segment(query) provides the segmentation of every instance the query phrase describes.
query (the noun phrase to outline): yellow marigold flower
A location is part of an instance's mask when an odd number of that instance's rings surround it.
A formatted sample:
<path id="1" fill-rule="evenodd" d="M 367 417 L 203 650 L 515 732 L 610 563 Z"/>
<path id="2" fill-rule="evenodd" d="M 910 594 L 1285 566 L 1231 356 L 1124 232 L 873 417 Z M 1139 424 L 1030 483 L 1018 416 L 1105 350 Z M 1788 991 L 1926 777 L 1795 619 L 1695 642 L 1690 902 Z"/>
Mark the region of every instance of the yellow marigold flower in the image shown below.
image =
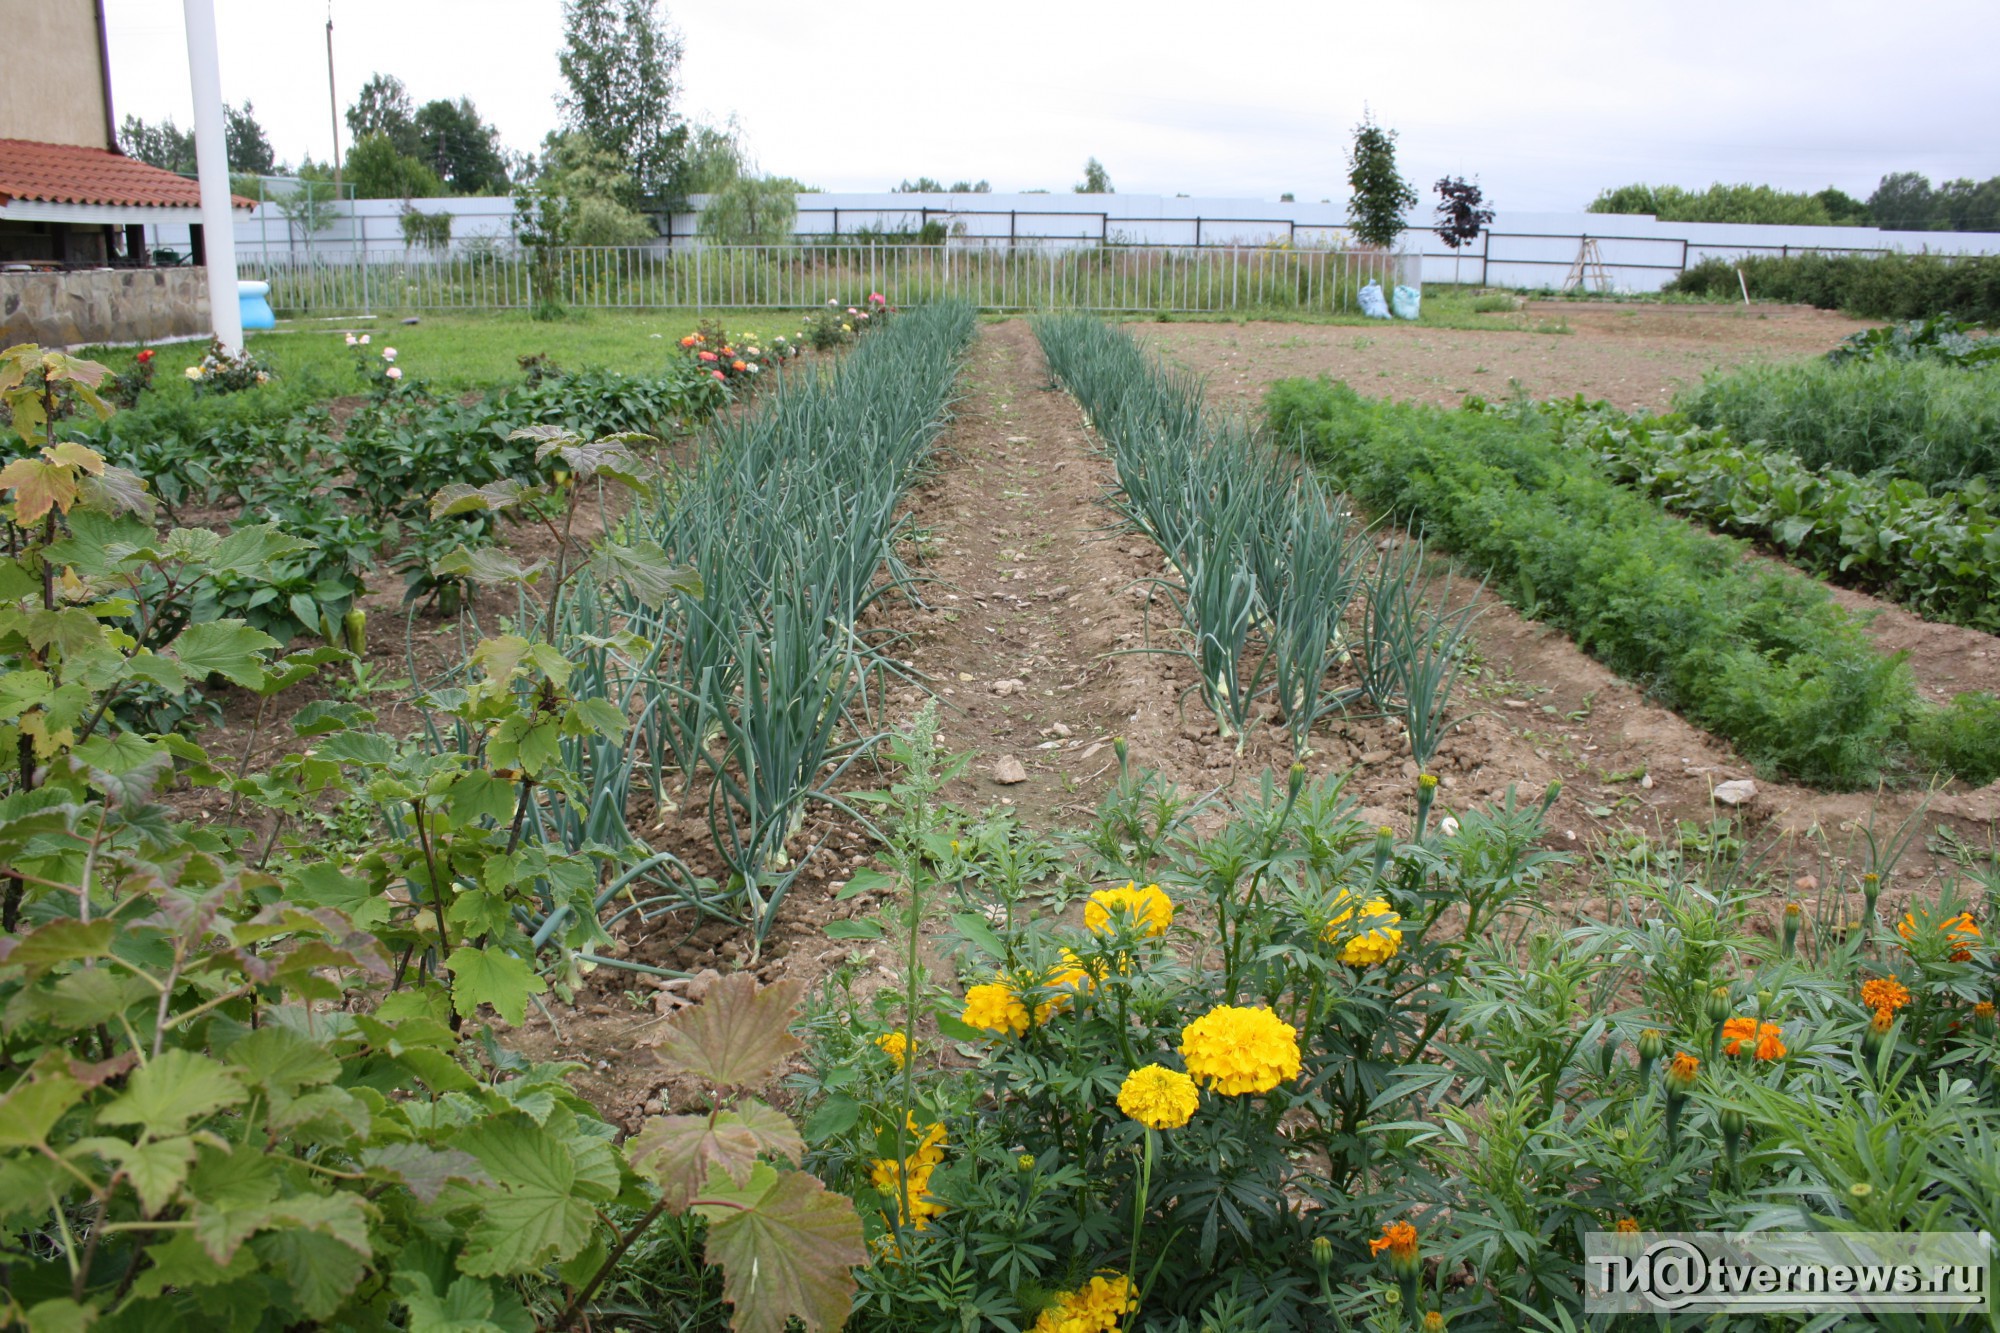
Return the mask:
<path id="1" fill-rule="evenodd" d="M 1090 895 L 1085 908 L 1085 925 L 1091 932 L 1102 934 L 1114 933 L 1119 927 L 1119 917 L 1121 913 L 1148 937 L 1159 937 L 1172 925 L 1175 909 L 1171 898 L 1155 883 L 1139 888 L 1134 880 L 1121 888 L 1098 890 Z"/>
<path id="2" fill-rule="evenodd" d="M 1077 994 L 1085 994 L 1093 990 L 1097 979 L 1105 971 L 1102 963 L 1088 964 L 1067 947 L 1061 950 L 1061 963 L 1052 973 L 1045 984 L 1049 987 Z"/>
<path id="3" fill-rule="evenodd" d="M 1973 1013 L 1976 1019 L 1991 1020 L 1995 1017 L 1996 1008 L 1994 1002 L 1983 1001 L 1975 1003 L 1973 1007 Z"/>
<path id="4" fill-rule="evenodd" d="M 1971 947 L 1982 939 L 1981 931 L 1969 912 L 1962 912 L 1938 924 L 1937 930 L 1945 935 L 1954 948 L 1949 956 L 1952 962 L 1963 962 L 1971 960 Z M 1898 933 L 1906 940 L 1913 940 L 1921 926 L 1916 912 L 1906 914 L 1897 927 Z M 1929 926 L 1929 913 L 1925 911 L 1921 921 L 1922 926 Z"/>
<path id="5" fill-rule="evenodd" d="M 1334 943 L 1344 935 L 1351 935 L 1341 949 L 1340 960 L 1350 966 L 1363 967 L 1385 963 L 1399 952 L 1402 935 L 1399 916 L 1383 898 L 1362 899 L 1344 888 L 1334 900 L 1334 912 L 1321 933 L 1323 942 Z"/>
<path id="6" fill-rule="evenodd" d="M 1860 994 L 1862 1004 L 1869 1009 L 1888 1009 L 1893 1012 L 1909 1004 L 1912 999 L 1911 992 L 1899 982 L 1892 978 L 1871 978 L 1861 983 Z"/>
<path id="7" fill-rule="evenodd" d="M 943 1124 L 932 1124 L 924 1133 L 915 1151 L 900 1164 L 896 1159 L 875 1159 L 871 1164 L 870 1180 L 874 1188 L 898 1202 L 897 1223 L 910 1225 L 920 1231 L 926 1229 L 929 1219 L 945 1211 L 944 1205 L 928 1193 L 928 1181 L 934 1169 L 942 1160 L 946 1132 Z M 912 1119 L 909 1127 L 914 1131 L 916 1127 Z"/>
<path id="8" fill-rule="evenodd" d="M 1025 1005 L 1012 987 L 1002 981 L 972 986 L 967 990 L 962 1018 L 968 1025 L 1005 1036 L 1020 1036 L 1025 1034 L 1030 1024 L 1030 1015 Z"/>
<path id="9" fill-rule="evenodd" d="M 906 1034 L 899 1030 L 879 1035 L 874 1040 L 874 1044 L 891 1056 L 898 1072 L 905 1067 L 911 1044 Z"/>
<path id="10" fill-rule="evenodd" d="M 1425 1312 L 1422 1326 L 1425 1333 L 1444 1333 L 1446 1326 L 1445 1318 L 1440 1311 L 1434 1309 Z"/>
<path id="11" fill-rule="evenodd" d="M 1189 1122 L 1198 1106 L 1198 1093 L 1195 1083 L 1188 1075 L 1154 1063 L 1132 1071 L 1124 1079 L 1117 1097 L 1118 1107 L 1129 1117 L 1154 1130 L 1184 1127 Z"/>
<path id="12" fill-rule="evenodd" d="M 1641 1229 L 1636 1219 L 1629 1216 L 1620 1216 L 1615 1223 L 1615 1231 L 1620 1234 L 1637 1234 Z"/>
<path id="13" fill-rule="evenodd" d="M 1051 1304 L 1042 1310 L 1029 1333 L 1114 1333 L 1123 1326 L 1125 1316 L 1136 1311 L 1138 1304 L 1129 1277 L 1119 1274 L 1093 1276 L 1081 1289 L 1057 1293 Z"/>
<path id="14" fill-rule="evenodd" d="M 1281 1082 L 1297 1077 L 1302 1067 L 1296 1031 L 1267 1009 L 1219 1005 L 1183 1028 L 1180 1050 L 1192 1078 L 1219 1093 L 1232 1096 L 1267 1092 Z"/>

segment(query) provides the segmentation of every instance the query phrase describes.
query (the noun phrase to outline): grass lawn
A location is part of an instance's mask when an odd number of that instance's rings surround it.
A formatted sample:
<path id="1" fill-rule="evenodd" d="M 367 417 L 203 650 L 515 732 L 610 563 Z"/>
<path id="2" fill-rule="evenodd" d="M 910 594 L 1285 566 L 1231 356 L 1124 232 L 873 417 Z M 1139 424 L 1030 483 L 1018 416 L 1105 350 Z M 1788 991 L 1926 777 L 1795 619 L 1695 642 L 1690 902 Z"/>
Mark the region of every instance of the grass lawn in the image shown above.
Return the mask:
<path id="1" fill-rule="evenodd" d="M 806 311 L 661 309 L 646 311 L 574 311 L 564 320 L 543 322 L 517 311 L 425 314 L 408 326 L 399 314 L 282 320 L 277 330 L 249 334 L 249 348 L 277 371 L 276 392 L 265 395 L 304 404 L 364 391 L 365 385 L 356 372 L 356 352 L 345 345 L 345 333 L 369 334 L 372 353 L 393 346 L 406 373 L 448 393 L 480 389 L 517 380 L 523 356 L 544 355 L 567 368 L 601 367 L 629 373 L 653 370 L 671 353 L 674 342 L 705 318 L 722 322 L 732 336 L 797 334 Z M 1425 293 L 1420 327 L 1568 333 L 1568 322 L 1517 312 L 1476 312 L 1474 290 L 1444 287 Z M 1254 320 L 1361 326 L 1378 324 L 1355 313 L 1309 316 L 1281 308 L 1210 314 L 1134 314 L 1125 318 L 1149 322 L 1241 323 Z M 206 352 L 206 343 L 191 341 L 158 347 L 154 395 L 164 404 L 186 399 L 192 393 L 183 373 Z M 82 354 L 120 371 L 129 367 L 134 348 L 84 348 Z M 994 313 L 988 321 L 1014 317 Z"/>
<path id="2" fill-rule="evenodd" d="M 630 373 L 656 369 L 675 349 L 673 343 L 705 318 L 722 322 L 732 336 L 797 334 L 802 312 L 757 311 L 725 312 L 664 309 L 644 312 L 575 312 L 562 321 L 537 322 L 523 312 L 423 315 L 418 324 L 404 325 L 396 315 L 318 320 L 284 320 L 277 330 L 249 334 L 249 349 L 274 368 L 285 396 L 312 402 L 365 390 L 356 370 L 356 350 L 345 346 L 345 333 L 369 334 L 371 352 L 394 346 L 404 372 L 450 392 L 513 382 L 520 377 L 519 357 L 544 354 L 565 368 L 602 367 Z M 158 347 L 154 393 L 170 401 L 192 393 L 183 373 L 206 353 L 205 342 L 193 341 Z M 134 348 L 84 348 L 81 354 L 120 370 L 130 367 Z"/>

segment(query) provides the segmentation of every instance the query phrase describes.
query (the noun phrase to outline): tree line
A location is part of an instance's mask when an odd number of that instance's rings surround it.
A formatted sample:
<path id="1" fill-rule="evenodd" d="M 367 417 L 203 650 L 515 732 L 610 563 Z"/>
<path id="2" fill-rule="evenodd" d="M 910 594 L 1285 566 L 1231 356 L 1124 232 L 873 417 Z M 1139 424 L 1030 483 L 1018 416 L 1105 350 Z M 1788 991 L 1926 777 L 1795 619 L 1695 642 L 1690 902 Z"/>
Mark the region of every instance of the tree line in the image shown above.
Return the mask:
<path id="1" fill-rule="evenodd" d="M 1602 191 L 1588 207 L 1590 212 L 1613 214 L 1650 214 L 1666 221 L 1816 225 L 1862 225 L 1909 231 L 2000 232 L 2000 175 L 1979 182 L 1966 177 L 1935 185 L 1919 172 L 1897 172 L 1884 176 L 1865 201 L 1834 187 L 1811 193 L 1783 191 L 1767 185 L 1717 183 L 1703 190 L 1635 184 Z"/>

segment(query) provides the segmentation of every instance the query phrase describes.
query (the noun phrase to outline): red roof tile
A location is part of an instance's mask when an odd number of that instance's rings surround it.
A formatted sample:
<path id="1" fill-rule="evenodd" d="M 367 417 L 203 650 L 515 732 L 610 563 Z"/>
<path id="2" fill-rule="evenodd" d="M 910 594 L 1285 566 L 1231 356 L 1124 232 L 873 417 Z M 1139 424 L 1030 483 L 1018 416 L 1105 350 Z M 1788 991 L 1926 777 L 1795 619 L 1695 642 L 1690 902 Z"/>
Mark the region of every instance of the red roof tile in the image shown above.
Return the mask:
<path id="1" fill-rule="evenodd" d="M 198 182 L 107 150 L 0 137 L 0 205 L 15 200 L 122 207 L 199 207 Z M 234 207 L 254 207 L 254 201 L 232 195 Z"/>

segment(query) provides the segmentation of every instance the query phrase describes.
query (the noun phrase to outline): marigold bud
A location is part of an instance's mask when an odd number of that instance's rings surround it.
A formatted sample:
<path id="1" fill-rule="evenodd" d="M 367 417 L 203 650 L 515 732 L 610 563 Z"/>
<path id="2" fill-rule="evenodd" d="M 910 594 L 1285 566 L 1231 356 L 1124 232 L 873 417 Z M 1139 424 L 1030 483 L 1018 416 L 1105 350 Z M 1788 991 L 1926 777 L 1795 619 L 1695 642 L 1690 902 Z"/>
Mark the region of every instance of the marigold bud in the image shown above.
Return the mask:
<path id="1" fill-rule="evenodd" d="M 1425 1313 L 1423 1320 L 1424 1333 L 1443 1333 L 1446 1326 L 1444 1316 L 1438 1310 L 1430 1310 Z"/>
<path id="2" fill-rule="evenodd" d="M 1656 1061 L 1664 1052 L 1664 1035 L 1656 1029 L 1645 1029 L 1641 1034 L 1638 1045 L 1641 1058 L 1650 1061 Z"/>
<path id="3" fill-rule="evenodd" d="M 1311 1242 L 1311 1261 L 1316 1269 L 1323 1274 L 1329 1270 L 1333 1259 L 1333 1247 L 1327 1236 L 1315 1236 Z"/>
<path id="4" fill-rule="evenodd" d="M 1793 952 L 1802 921 L 1802 908 L 1797 902 L 1787 902 L 1783 908 L 1782 929 L 1782 947 L 1785 955 L 1790 956 Z"/>
<path id="5" fill-rule="evenodd" d="M 1706 1015 L 1712 1023 L 1721 1024 L 1730 1016 L 1731 1005 L 1730 988 L 1726 986 L 1715 986 L 1709 993 L 1706 1003 Z"/>
<path id="6" fill-rule="evenodd" d="M 1980 1036 L 1991 1036 L 1995 1029 L 1995 1005 L 1991 1002 L 1983 1001 L 1974 1005 L 1972 1013 L 1974 1029 Z"/>
<path id="7" fill-rule="evenodd" d="M 1305 781 L 1306 771 L 1304 764 L 1299 762 L 1294 762 L 1288 770 L 1287 781 L 1288 793 L 1291 799 L 1296 800 L 1302 790 Z"/>

